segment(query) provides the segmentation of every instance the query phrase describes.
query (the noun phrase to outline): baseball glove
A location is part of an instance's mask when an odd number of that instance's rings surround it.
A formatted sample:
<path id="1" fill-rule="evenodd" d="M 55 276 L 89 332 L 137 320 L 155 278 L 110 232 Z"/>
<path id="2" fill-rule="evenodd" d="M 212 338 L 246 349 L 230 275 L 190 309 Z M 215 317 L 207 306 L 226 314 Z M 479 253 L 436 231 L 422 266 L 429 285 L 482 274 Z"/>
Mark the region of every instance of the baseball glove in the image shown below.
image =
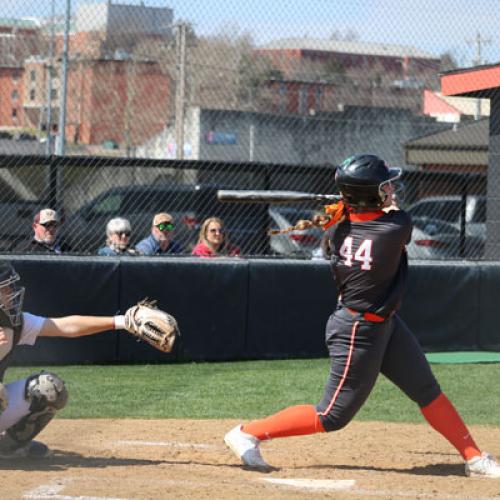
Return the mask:
<path id="1" fill-rule="evenodd" d="M 172 351 L 176 339 L 180 334 L 176 319 L 171 315 L 161 310 L 156 307 L 156 301 L 151 301 L 145 298 L 136 305 L 129 308 L 125 314 L 125 329 L 139 340 L 146 342 L 155 348 L 163 352 L 168 353 Z"/>

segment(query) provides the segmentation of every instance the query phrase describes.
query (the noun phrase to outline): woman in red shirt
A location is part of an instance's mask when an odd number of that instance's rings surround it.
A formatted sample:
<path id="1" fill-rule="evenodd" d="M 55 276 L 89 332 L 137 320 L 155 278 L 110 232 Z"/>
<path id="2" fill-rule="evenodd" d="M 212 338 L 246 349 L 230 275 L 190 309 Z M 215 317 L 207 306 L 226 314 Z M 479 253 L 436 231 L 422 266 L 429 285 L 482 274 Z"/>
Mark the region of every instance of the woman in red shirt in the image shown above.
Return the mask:
<path id="1" fill-rule="evenodd" d="M 230 245 L 227 241 L 222 220 L 216 217 L 210 217 L 203 222 L 200 231 L 198 242 L 191 253 L 194 255 L 207 258 L 221 256 L 240 256 L 240 248 Z"/>

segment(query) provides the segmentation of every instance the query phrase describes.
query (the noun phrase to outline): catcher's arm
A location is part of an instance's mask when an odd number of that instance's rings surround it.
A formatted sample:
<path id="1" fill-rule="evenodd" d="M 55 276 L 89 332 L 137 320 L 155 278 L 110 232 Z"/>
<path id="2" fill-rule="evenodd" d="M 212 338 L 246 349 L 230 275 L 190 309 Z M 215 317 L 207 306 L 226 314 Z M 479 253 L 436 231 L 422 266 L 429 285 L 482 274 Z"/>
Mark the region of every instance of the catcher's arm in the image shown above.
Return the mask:
<path id="1" fill-rule="evenodd" d="M 146 299 L 129 308 L 126 312 L 124 316 L 115 316 L 115 329 L 123 329 L 135 336 L 138 341 L 142 340 L 158 350 L 168 353 L 172 351 L 175 342 L 180 333 L 176 319 L 165 311 L 161 310 L 156 307 L 156 301 L 150 301 Z"/>

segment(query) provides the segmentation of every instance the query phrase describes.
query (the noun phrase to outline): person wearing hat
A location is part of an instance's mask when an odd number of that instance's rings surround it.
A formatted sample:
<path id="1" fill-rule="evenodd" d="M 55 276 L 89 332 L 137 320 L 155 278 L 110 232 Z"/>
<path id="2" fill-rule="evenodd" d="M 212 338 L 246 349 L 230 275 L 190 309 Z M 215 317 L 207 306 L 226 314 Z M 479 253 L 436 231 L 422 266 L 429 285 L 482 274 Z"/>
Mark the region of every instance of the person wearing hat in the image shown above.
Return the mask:
<path id="1" fill-rule="evenodd" d="M 61 220 L 59 213 L 51 208 L 46 208 L 39 211 L 34 217 L 32 226 L 34 233 L 33 238 L 28 242 L 23 241 L 16 246 L 13 251 L 29 253 L 53 253 L 58 254 L 70 250 L 67 246 L 56 241 L 57 233 Z"/>
<path id="2" fill-rule="evenodd" d="M 151 228 L 151 234 L 147 237 L 139 242 L 135 247 L 139 254 L 144 255 L 159 255 L 178 254 L 182 252 L 182 249 L 180 245 L 172 239 L 172 234 L 175 228 L 173 218 L 170 214 L 163 212 L 164 213 L 159 213 L 154 216 Z"/>

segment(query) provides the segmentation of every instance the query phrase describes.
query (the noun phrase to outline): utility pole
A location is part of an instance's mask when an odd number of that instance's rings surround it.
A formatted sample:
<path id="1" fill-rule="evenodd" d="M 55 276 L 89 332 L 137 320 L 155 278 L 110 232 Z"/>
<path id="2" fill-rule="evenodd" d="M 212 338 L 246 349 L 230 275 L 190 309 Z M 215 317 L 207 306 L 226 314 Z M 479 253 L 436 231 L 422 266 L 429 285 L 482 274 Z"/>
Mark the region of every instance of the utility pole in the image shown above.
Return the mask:
<path id="1" fill-rule="evenodd" d="M 176 158 L 182 160 L 184 157 L 184 132 L 185 110 L 185 98 L 186 76 L 186 23 L 180 23 L 177 25 L 176 42 L 177 76 L 175 102 L 175 131 L 176 153 Z"/>
<path id="2" fill-rule="evenodd" d="M 51 133 L 52 111 L 52 87 L 54 71 L 54 50 L 55 28 L 55 0 L 52 0 L 51 5 L 51 23 L 49 47 L 49 58 L 47 76 L 46 102 L 47 108 L 46 134 L 47 132 L 45 153 L 48 157 L 52 152 L 52 137 Z"/>
<path id="3" fill-rule="evenodd" d="M 58 135 L 56 143 L 56 155 L 63 156 L 65 153 L 65 137 L 66 115 L 67 87 L 68 64 L 69 36 L 71 5 L 71 0 L 66 0 L 65 24 L 64 33 L 64 40 L 62 60 L 61 90 L 59 112 Z"/>
<path id="4" fill-rule="evenodd" d="M 469 40 L 466 42 L 470 45 L 475 45 L 476 51 L 476 56 L 473 60 L 474 65 L 480 65 L 483 63 L 482 56 L 482 51 L 483 45 L 491 43 L 491 39 L 487 39 L 483 38 L 479 32 L 478 32 L 474 40 Z M 476 105 L 475 120 L 479 120 L 481 117 L 481 100 L 479 97 L 476 101 Z"/>

